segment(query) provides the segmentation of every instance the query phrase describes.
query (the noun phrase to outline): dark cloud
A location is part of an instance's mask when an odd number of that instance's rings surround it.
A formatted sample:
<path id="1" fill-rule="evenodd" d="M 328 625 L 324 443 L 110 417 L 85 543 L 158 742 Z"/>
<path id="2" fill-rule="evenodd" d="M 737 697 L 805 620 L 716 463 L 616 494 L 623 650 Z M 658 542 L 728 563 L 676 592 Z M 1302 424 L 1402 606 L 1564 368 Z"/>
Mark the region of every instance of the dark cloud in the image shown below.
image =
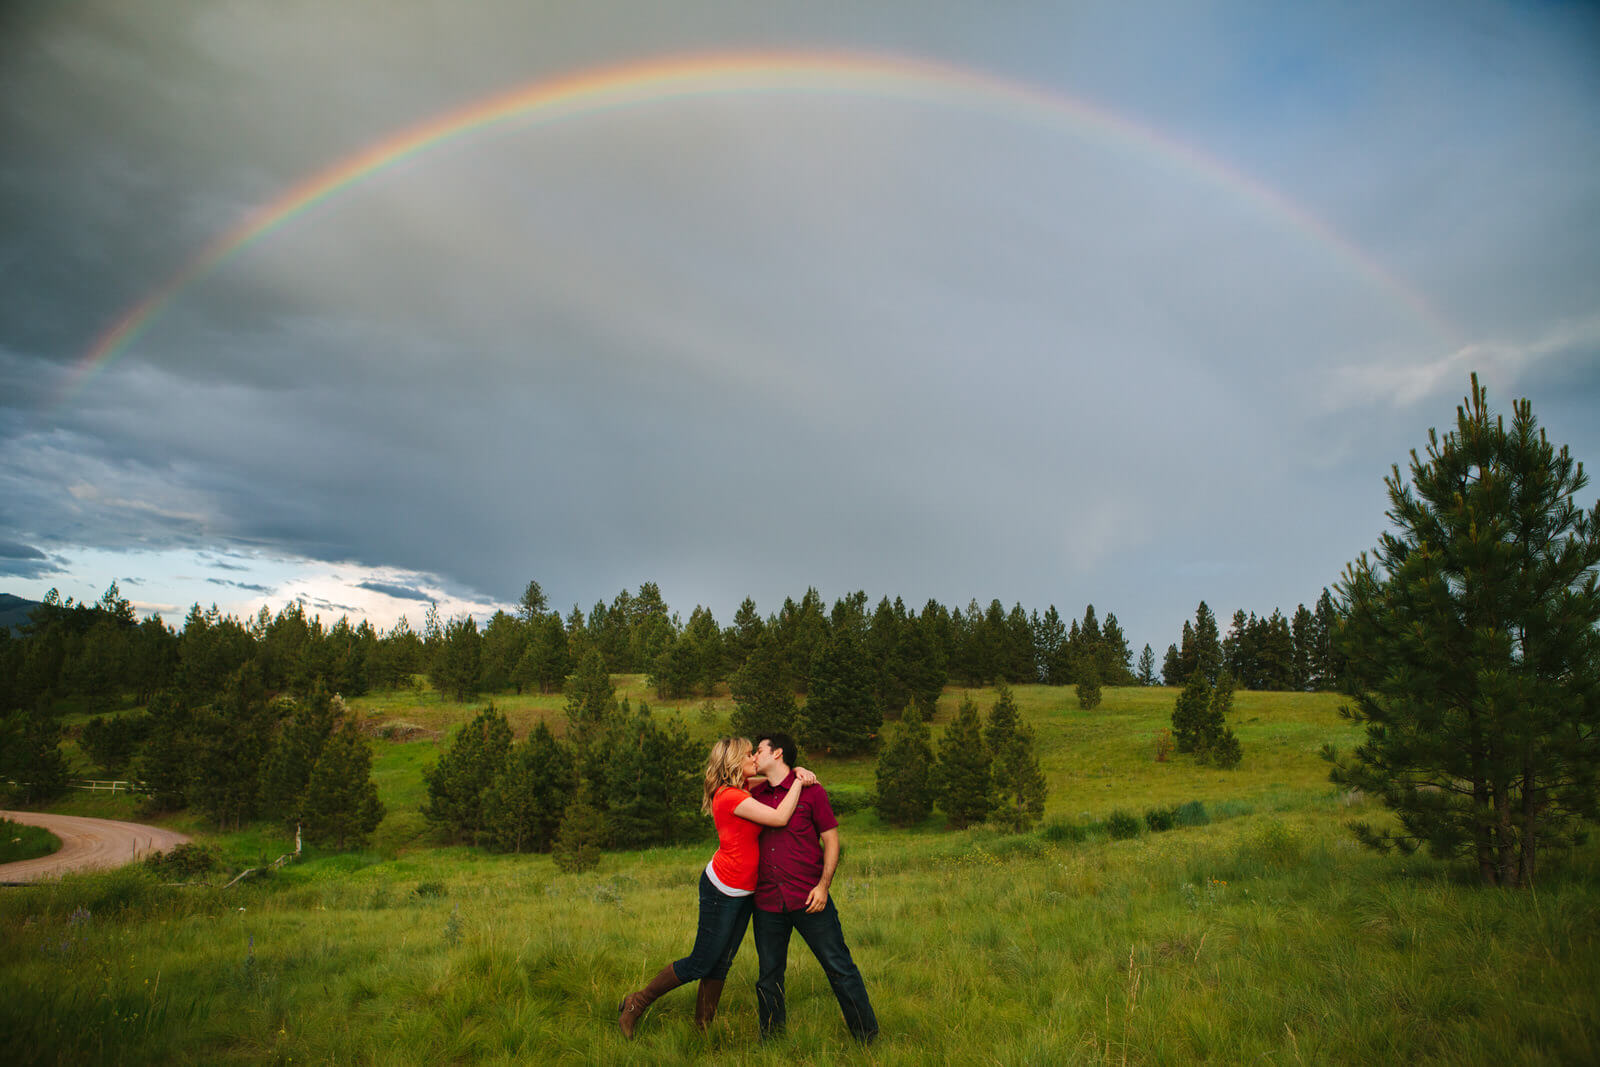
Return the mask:
<path id="1" fill-rule="evenodd" d="M 9 541 L 0 540 L 0 560 L 15 561 L 45 560 L 48 558 L 43 552 L 31 546 Z"/>
<path id="2" fill-rule="evenodd" d="M 209 584 L 248 591 L 269 594 L 273 592 L 272 588 L 268 586 L 215 578 L 208 578 L 204 580 Z"/>
<path id="3" fill-rule="evenodd" d="M 412 587 L 390 583 L 374 581 L 364 581 L 357 584 L 357 588 L 365 589 L 395 598 L 429 602 L 436 600 L 436 596 Z"/>
<path id="4" fill-rule="evenodd" d="M 64 572 L 64 567 L 34 546 L 12 541 L 0 540 L 0 576 L 34 579 Z"/>

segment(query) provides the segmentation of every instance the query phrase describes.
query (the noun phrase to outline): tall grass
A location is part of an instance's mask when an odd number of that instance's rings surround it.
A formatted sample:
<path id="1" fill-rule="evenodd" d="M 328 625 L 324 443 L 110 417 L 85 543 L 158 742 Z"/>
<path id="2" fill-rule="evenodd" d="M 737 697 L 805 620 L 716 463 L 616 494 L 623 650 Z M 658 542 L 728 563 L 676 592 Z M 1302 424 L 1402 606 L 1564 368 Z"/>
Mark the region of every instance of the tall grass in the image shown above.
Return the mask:
<path id="1" fill-rule="evenodd" d="M 1234 729 L 1245 739 L 1245 767 L 1224 773 L 1154 760 L 1147 739 L 1163 709 L 1147 692 L 1109 691 L 1104 717 L 1063 706 L 1058 691 L 1022 689 L 1022 704 L 1044 747 L 1053 794 L 1046 826 L 1029 834 L 879 826 L 869 810 L 844 817 L 845 854 L 833 895 L 883 1028 L 870 1050 L 851 1044 L 822 971 L 797 939 L 789 957 L 790 1032 L 767 1046 L 755 1043 L 754 946 L 745 942 L 710 1034 L 693 1029 L 693 989 L 666 994 L 627 1043 L 614 1028 L 617 999 L 689 949 L 704 844 L 607 855 L 596 872 L 564 875 L 546 858 L 410 845 L 345 855 L 318 855 L 229 890 L 167 887 L 138 867 L 0 894 L 0 1021 L 15 1063 L 576 1063 L 745 1062 L 756 1064 L 1355 1062 L 1564 1063 L 1599 1061 L 1600 847 L 1576 851 L 1532 893 L 1480 889 L 1457 869 L 1418 857 L 1382 857 L 1356 847 L 1343 823 L 1384 814 L 1332 791 L 1314 754 L 1320 739 L 1348 736 L 1328 699 L 1243 694 Z M 1141 813 L 1198 800 L 1209 817 L 1153 831 Z M 827 781 L 866 788 L 871 762 L 812 760 Z M 386 804 L 417 757 L 392 745 Z M 270 832 L 217 841 L 236 856 L 275 844 Z M 1139 814 L 1134 836 L 1114 840 L 1105 827 L 1114 809 Z"/>
<path id="2" fill-rule="evenodd" d="M 58 837 L 44 828 L 23 824 L 0 818 L 0 864 L 32 859 L 51 854 L 60 849 L 62 843 Z"/>

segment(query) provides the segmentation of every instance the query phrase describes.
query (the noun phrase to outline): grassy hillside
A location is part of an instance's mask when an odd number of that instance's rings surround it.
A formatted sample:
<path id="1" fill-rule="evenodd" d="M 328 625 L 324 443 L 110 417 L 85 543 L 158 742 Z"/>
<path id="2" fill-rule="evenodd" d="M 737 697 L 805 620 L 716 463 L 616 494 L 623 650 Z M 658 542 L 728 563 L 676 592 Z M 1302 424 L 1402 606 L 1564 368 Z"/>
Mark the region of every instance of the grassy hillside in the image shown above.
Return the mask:
<path id="1" fill-rule="evenodd" d="M 416 808 L 436 741 L 378 742 L 375 775 L 390 811 L 369 853 L 318 856 L 231 890 L 165 887 L 136 869 L 0 894 L 0 1022 L 21 1062 L 641 1063 L 733 1061 L 763 1064 L 1349 1062 L 1563 1063 L 1600 1061 L 1600 849 L 1588 846 L 1531 893 L 1483 890 L 1432 860 L 1377 856 L 1356 847 L 1342 823 L 1383 814 L 1330 788 L 1317 751 L 1326 739 L 1347 746 L 1354 735 L 1330 696 L 1239 693 L 1232 722 L 1244 746 L 1244 765 L 1229 773 L 1153 759 L 1152 737 L 1170 713 L 1174 690 L 1110 690 L 1097 712 L 1078 712 L 1069 691 L 1030 687 L 1016 691 L 1024 715 L 1035 727 L 1051 789 L 1046 825 L 1031 835 L 943 831 L 937 818 L 908 832 L 884 828 L 868 810 L 844 817 L 845 854 L 834 895 L 884 1030 L 870 1051 L 852 1048 L 820 968 L 797 941 L 790 958 L 790 1034 L 767 1047 L 755 1044 L 754 947 L 745 942 L 711 1035 L 692 1028 L 693 991 L 680 990 L 657 1002 L 631 1045 L 615 1032 L 616 1001 L 690 946 L 703 844 L 607 856 L 594 873 L 562 875 L 548 859 L 431 847 Z M 1098 820 L 1190 800 L 1204 801 L 1210 823 L 1111 841 Z M 371 724 L 398 720 L 444 731 L 473 709 L 391 695 L 356 703 Z M 873 784 L 871 762 L 807 759 L 832 788 L 863 792 Z M 214 839 L 238 863 L 281 852 L 282 839 L 260 830 Z M 561 719 L 559 697 L 502 701 L 520 734 L 540 715 Z M 680 707 L 694 732 L 709 737 L 725 725 L 725 705 L 707 722 L 695 700 Z M 960 694 L 949 693 L 934 730 L 946 723 Z"/>

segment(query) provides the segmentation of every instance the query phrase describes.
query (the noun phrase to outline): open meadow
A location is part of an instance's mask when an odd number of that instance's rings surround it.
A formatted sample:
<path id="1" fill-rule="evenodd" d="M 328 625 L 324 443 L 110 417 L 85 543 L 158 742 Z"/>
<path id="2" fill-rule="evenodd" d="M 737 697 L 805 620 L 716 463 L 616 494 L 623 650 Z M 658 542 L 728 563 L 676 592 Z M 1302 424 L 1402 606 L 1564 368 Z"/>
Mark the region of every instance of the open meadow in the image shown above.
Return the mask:
<path id="1" fill-rule="evenodd" d="M 0 1018 L 9 1063 L 720 1063 L 775 1064 L 1551 1063 L 1600 1063 L 1600 855 L 1593 843 L 1553 864 L 1533 891 L 1482 889 L 1467 870 L 1420 857 L 1381 856 L 1359 847 L 1343 824 L 1387 817 L 1374 805 L 1331 786 L 1318 751 L 1326 741 L 1347 749 L 1358 736 L 1333 695 L 1238 692 L 1230 722 L 1244 749 L 1243 765 L 1228 772 L 1154 757 L 1154 733 L 1168 725 L 1175 689 L 1107 689 L 1100 709 L 1079 711 L 1070 688 L 1018 687 L 1021 714 L 1033 726 L 1050 793 L 1044 825 L 1029 834 L 945 830 L 940 814 L 910 831 L 883 826 L 869 807 L 873 761 L 805 757 L 839 802 L 845 851 L 833 895 L 883 1028 L 870 1049 L 851 1044 L 821 969 L 798 941 L 790 950 L 788 1035 L 765 1046 L 756 1042 L 754 946 L 746 939 L 710 1034 L 693 1029 L 693 992 L 679 989 L 656 1002 L 629 1043 L 615 1029 L 617 1000 L 690 947 L 697 876 L 713 846 L 706 842 L 604 856 L 596 871 L 562 874 L 549 858 L 435 845 L 418 809 L 426 795 L 422 777 L 448 731 L 476 709 L 413 693 L 376 694 L 351 703 L 377 736 L 387 724 L 411 724 L 374 743 L 374 777 L 388 811 L 367 852 L 318 854 L 231 888 L 172 886 L 140 867 L 0 892 Z M 270 827 L 216 835 L 193 815 L 164 822 L 210 842 L 235 867 L 260 865 L 293 846 Z M 656 703 L 639 677 L 620 677 L 617 692 L 680 714 L 698 740 L 726 727 L 729 700 Z M 540 717 L 561 725 L 561 697 L 496 697 L 520 737 Z M 57 810 L 134 818 L 128 798 L 77 794 Z M 1143 813 L 1191 803 L 1177 827 L 1153 832 Z M 941 732 L 962 694 L 947 690 L 933 729 Z M 985 713 L 995 694 L 972 692 Z"/>

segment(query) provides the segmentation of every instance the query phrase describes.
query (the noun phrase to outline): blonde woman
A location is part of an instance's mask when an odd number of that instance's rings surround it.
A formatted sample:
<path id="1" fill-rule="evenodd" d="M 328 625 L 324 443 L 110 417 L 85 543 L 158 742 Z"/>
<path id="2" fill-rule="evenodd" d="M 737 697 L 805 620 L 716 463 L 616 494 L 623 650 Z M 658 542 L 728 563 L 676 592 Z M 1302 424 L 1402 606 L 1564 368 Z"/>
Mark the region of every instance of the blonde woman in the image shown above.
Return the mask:
<path id="1" fill-rule="evenodd" d="M 660 995 L 688 981 L 700 979 L 695 1015 L 696 1027 L 705 1030 L 714 1016 L 725 978 L 750 921 L 757 878 L 759 836 L 763 827 L 785 827 L 796 809 L 803 788 L 818 781 L 811 772 L 796 767 L 794 783 L 776 809 L 752 799 L 744 784 L 755 775 L 755 758 L 750 741 L 744 738 L 722 738 L 713 745 L 706 767 L 702 811 L 712 816 L 720 845 L 699 879 L 699 921 L 694 945 L 689 956 L 668 964 L 642 989 L 625 995 L 619 1007 L 619 1029 L 629 1039 L 646 1008 Z"/>

